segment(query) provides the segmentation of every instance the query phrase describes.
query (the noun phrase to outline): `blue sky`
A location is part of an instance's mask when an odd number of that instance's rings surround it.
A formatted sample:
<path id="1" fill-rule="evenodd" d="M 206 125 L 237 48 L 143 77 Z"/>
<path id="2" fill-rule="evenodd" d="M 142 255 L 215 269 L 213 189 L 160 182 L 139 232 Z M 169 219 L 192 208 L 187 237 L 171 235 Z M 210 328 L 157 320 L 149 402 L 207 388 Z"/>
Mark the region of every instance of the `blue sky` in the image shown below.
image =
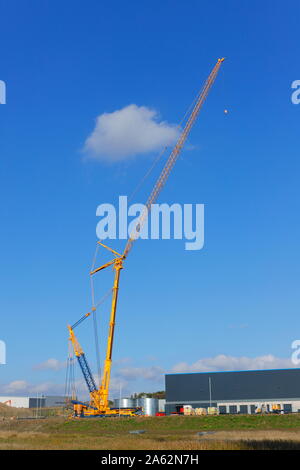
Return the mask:
<path id="1" fill-rule="evenodd" d="M 218 58 L 224 56 L 226 60 L 189 139 L 190 149 L 184 150 L 158 201 L 205 204 L 205 247 L 199 251 L 185 251 L 183 241 L 139 241 L 131 252 L 122 275 L 114 352 L 114 384 L 121 378 L 125 391 L 155 390 L 163 387 L 162 372 L 249 367 L 257 368 L 257 362 L 268 368 L 268 360 L 275 366 L 289 366 L 292 341 L 298 338 L 299 284 L 299 130 L 300 106 L 291 103 L 291 83 L 300 78 L 298 55 L 299 3 L 295 1 L 151 1 L 32 1 L 2 1 L 1 52 L 0 79 L 7 83 L 7 104 L 0 105 L 1 199 L 1 338 L 7 344 L 7 364 L 0 366 L 0 393 L 59 392 L 66 371 L 61 366 L 67 355 L 67 323 L 75 321 L 90 308 L 89 270 L 95 247 L 96 207 L 103 202 L 116 203 L 118 195 L 130 195 L 158 152 L 150 152 L 116 162 L 87 158 L 82 150 L 98 116 L 134 104 L 157 110 L 161 119 L 169 123 L 178 123 Z M 77 332 L 93 368 L 95 363 L 92 336 L 92 321 Z M 136 197 L 136 202 L 144 202 L 152 183 L 151 179 Z M 101 296 L 111 279 L 108 272 L 106 281 L 97 280 L 97 295 Z M 103 346 L 107 330 L 101 318 L 100 338 Z"/>

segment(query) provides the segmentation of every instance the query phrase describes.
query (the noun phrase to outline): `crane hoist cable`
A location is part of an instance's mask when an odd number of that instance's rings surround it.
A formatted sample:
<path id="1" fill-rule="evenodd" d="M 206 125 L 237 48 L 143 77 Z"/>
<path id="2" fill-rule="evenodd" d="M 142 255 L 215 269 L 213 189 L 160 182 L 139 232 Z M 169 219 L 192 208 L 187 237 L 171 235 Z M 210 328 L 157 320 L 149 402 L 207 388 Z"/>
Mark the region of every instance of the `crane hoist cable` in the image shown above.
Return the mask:
<path id="1" fill-rule="evenodd" d="M 150 167 L 137 185 L 133 192 L 131 194 L 128 199 L 128 202 L 131 202 L 134 197 L 138 192 L 144 183 L 150 175 L 162 157 L 166 152 L 168 148 L 166 145 L 163 149 L 157 156 L 153 162 Z"/>
<path id="2" fill-rule="evenodd" d="M 92 308 L 90 312 L 88 312 L 79 318 L 73 325 L 68 327 L 70 332 L 70 328 L 74 333 L 74 329 L 80 325 L 83 321 L 92 315 L 94 320 L 95 318 L 96 312 L 99 307 L 110 297 L 112 293 L 112 289 L 110 287 L 108 290 L 94 306 L 94 308 Z M 71 381 L 70 380 L 71 374 L 70 369 L 71 371 L 71 365 L 73 365 L 73 369 L 72 373 L 74 377 L 75 372 L 74 371 L 74 356 L 73 359 L 73 363 L 72 363 L 70 358 L 69 360 L 70 354 L 69 353 L 67 364 L 66 379 L 66 383 Z M 95 328 L 95 324 L 93 321 L 94 325 L 94 331 L 96 331 L 95 341 L 98 343 L 97 339 L 97 323 Z M 99 378 L 99 382 L 101 379 L 101 373 L 100 371 Z M 64 396 L 69 396 L 66 392 Z M 71 335 L 69 339 L 71 340 Z M 70 384 L 68 387 L 70 388 Z"/>
<path id="3" fill-rule="evenodd" d="M 66 373 L 65 390 L 66 404 L 68 407 L 69 403 L 69 400 L 75 399 L 77 394 L 76 392 L 75 375 L 75 360 L 72 345 L 70 341 L 68 341 L 68 353 L 67 362 Z"/>
<path id="4" fill-rule="evenodd" d="M 100 386 L 101 376 L 101 371 L 100 350 L 100 346 L 98 332 L 97 318 L 97 314 L 95 304 L 94 280 L 92 276 L 90 276 L 91 293 L 92 303 L 93 322 L 94 338 L 95 347 L 96 361 L 98 377 L 99 386 Z M 94 269 L 97 257 L 98 252 L 100 247 L 98 244 L 96 247 L 91 269 Z"/>
<path id="5" fill-rule="evenodd" d="M 145 174 L 141 179 L 134 190 L 128 198 L 128 202 L 130 202 L 138 192 L 144 183 L 150 175 L 156 166 L 168 149 L 168 146 L 165 146 L 158 154 L 156 158 L 154 160 L 150 167 Z M 194 105 L 198 99 L 201 92 L 201 90 L 200 90 L 197 95 L 187 109 L 184 115 L 179 123 L 176 127 L 180 130 L 186 118 Z"/>
<path id="6" fill-rule="evenodd" d="M 100 345 L 99 341 L 98 328 L 97 313 L 95 308 L 93 306 L 92 311 L 93 322 L 94 340 L 96 352 L 96 361 L 97 369 L 98 381 L 100 387 L 101 377 L 101 370 L 100 351 Z"/>

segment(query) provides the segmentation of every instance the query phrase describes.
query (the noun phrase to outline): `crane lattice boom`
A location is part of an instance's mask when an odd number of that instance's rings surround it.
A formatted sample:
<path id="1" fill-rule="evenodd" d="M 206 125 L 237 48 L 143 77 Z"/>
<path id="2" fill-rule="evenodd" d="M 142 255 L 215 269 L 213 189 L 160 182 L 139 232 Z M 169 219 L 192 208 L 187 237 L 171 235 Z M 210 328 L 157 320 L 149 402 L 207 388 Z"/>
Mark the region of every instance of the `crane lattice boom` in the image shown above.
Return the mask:
<path id="1" fill-rule="evenodd" d="M 114 254 L 114 259 L 90 272 L 91 276 L 112 265 L 115 271 L 111 308 L 106 354 L 103 376 L 99 389 L 97 389 L 89 367 L 82 349 L 79 344 L 73 330 L 81 321 L 90 315 L 90 312 L 83 317 L 71 327 L 69 325 L 70 340 L 82 371 L 90 393 L 90 406 L 85 406 L 78 401 L 75 405 L 75 414 L 78 415 L 78 408 L 83 416 L 97 415 L 113 415 L 117 413 L 115 410 L 111 410 L 108 405 L 108 399 L 112 358 L 112 354 L 116 312 L 118 297 L 120 272 L 123 267 L 123 262 L 131 249 L 134 242 L 138 237 L 144 223 L 152 206 L 156 201 L 169 176 L 171 171 L 175 164 L 194 123 L 209 92 L 217 76 L 219 70 L 224 58 L 220 58 L 215 65 L 197 98 L 194 106 L 191 112 L 176 144 L 169 156 L 159 177 L 146 203 L 145 208 L 138 219 L 137 223 L 126 244 L 123 254 L 118 253 L 100 242 L 99 244 Z M 136 411 L 132 409 L 122 410 L 123 415 L 132 415 Z M 84 409 L 82 412 L 82 405 Z"/>
<path id="2" fill-rule="evenodd" d="M 187 138 L 203 104 L 208 94 L 210 89 L 214 82 L 224 58 L 220 58 L 217 62 L 205 83 L 201 91 L 194 107 L 178 140 L 169 157 L 145 205 L 145 209 L 137 222 L 135 229 L 128 240 L 124 251 L 123 256 L 127 257 L 133 243 L 136 239 L 141 231 L 144 222 L 151 210 L 151 206 L 155 203 L 168 178 L 171 171 L 175 164 Z"/>

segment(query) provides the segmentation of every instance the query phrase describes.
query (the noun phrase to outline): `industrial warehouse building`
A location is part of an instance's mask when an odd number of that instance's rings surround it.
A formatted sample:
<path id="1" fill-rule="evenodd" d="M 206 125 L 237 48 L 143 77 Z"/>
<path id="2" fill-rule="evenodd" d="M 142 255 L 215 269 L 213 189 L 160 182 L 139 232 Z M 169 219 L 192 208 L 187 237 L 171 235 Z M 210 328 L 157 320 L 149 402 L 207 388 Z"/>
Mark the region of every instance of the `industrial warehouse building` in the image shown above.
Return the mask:
<path id="1" fill-rule="evenodd" d="M 56 407 L 60 407 L 65 406 L 66 400 L 65 396 L 39 396 L 35 397 L 21 396 L 0 396 L 0 402 L 9 406 L 20 408 L 35 408 Z"/>
<path id="2" fill-rule="evenodd" d="M 272 410 L 272 404 L 280 404 L 283 412 L 300 412 L 300 369 L 284 369 L 280 370 L 263 370 L 195 373 L 173 374 L 166 374 L 166 413 L 178 412 L 184 405 L 189 405 L 195 408 L 217 407 L 220 414 L 255 413 L 256 408 L 263 406 L 266 411 Z"/>

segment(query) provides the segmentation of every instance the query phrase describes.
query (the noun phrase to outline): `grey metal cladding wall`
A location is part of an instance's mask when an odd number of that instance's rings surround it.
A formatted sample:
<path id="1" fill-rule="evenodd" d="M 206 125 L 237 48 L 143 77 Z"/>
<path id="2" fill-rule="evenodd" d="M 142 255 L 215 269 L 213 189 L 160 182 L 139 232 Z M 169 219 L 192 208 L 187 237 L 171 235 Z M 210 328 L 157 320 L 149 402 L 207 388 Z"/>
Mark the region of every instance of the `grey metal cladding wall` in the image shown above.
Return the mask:
<path id="1" fill-rule="evenodd" d="M 45 407 L 45 398 L 31 398 L 30 396 L 29 401 L 29 408 L 41 408 Z"/>
<path id="2" fill-rule="evenodd" d="M 66 402 L 66 397 L 62 396 L 46 396 L 45 399 L 45 406 L 48 407 L 60 407 L 65 406 Z"/>
<path id="3" fill-rule="evenodd" d="M 211 380 L 212 400 L 241 400 L 267 398 L 296 398 L 300 397 L 300 369 L 287 369 L 285 370 L 269 370 L 204 373 L 182 374 L 172 374 L 166 375 L 166 402 L 176 402 L 209 400 L 209 376 Z"/>

